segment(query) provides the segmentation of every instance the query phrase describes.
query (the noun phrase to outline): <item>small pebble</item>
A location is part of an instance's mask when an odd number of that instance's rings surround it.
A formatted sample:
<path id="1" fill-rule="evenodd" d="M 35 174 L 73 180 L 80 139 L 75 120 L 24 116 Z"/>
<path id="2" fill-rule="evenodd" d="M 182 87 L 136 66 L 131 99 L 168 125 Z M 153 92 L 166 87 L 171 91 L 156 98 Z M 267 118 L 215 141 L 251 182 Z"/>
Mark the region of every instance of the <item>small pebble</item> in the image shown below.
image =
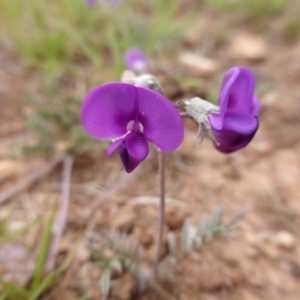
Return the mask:
<path id="1" fill-rule="evenodd" d="M 218 67 L 217 63 L 213 60 L 195 53 L 189 52 L 182 52 L 179 56 L 179 62 L 183 65 L 190 69 L 190 71 L 200 76 L 208 77 L 213 75 L 214 74 L 215 74 L 218 69 Z"/>
<path id="2" fill-rule="evenodd" d="M 296 246 L 296 241 L 294 236 L 290 233 L 286 231 L 280 231 L 276 233 L 273 239 L 274 244 L 275 244 L 280 247 L 284 248 L 288 250 L 293 250 Z"/>
<path id="3" fill-rule="evenodd" d="M 231 58 L 238 59 L 243 59 L 251 61 L 261 61 L 266 59 L 268 55 L 269 51 L 266 41 L 263 37 L 257 35 L 249 34 L 241 34 L 233 39 L 229 48 L 229 54 Z"/>

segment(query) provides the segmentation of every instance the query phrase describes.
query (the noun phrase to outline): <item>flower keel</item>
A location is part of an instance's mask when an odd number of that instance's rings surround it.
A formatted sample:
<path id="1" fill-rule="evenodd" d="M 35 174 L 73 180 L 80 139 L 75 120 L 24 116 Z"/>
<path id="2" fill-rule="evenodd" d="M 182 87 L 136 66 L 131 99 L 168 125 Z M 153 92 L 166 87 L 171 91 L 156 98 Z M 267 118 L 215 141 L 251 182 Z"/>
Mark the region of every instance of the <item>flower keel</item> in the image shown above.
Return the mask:
<path id="1" fill-rule="evenodd" d="M 130 133 L 124 140 L 120 146 L 120 157 L 125 169 L 128 173 L 132 172 L 147 156 L 149 152 L 149 147 L 147 141 L 142 134 L 138 133 Z"/>

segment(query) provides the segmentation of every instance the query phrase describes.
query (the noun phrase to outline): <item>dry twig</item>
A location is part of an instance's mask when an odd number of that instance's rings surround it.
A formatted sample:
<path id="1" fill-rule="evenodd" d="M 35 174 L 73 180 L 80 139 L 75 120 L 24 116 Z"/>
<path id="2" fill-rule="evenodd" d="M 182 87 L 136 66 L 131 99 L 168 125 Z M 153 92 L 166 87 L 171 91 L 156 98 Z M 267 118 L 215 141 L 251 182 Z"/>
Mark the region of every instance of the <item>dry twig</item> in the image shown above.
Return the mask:
<path id="1" fill-rule="evenodd" d="M 66 223 L 70 194 L 70 190 L 71 180 L 72 168 L 74 160 L 73 156 L 66 155 L 63 161 L 62 179 L 61 192 L 61 198 L 58 216 L 53 228 L 53 237 L 51 245 L 49 252 L 47 265 L 47 269 L 51 270 L 53 268 L 56 256 L 58 251 L 59 245 Z"/>
<path id="2" fill-rule="evenodd" d="M 7 201 L 10 198 L 20 191 L 32 184 L 41 177 L 41 176 L 50 171 L 58 164 L 65 159 L 65 155 L 60 155 L 42 166 L 38 169 L 29 174 L 24 178 L 18 182 L 12 187 L 11 188 L 0 195 L 0 205 Z"/>

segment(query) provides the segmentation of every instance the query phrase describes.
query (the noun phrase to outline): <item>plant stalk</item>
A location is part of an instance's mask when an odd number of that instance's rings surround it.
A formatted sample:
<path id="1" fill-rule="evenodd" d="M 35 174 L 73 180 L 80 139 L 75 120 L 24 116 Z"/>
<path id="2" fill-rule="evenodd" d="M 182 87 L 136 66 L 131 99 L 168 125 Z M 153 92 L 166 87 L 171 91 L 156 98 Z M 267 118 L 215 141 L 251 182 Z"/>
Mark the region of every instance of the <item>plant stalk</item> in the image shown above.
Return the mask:
<path id="1" fill-rule="evenodd" d="M 165 154 L 159 150 L 158 151 L 158 158 L 159 164 L 158 168 L 159 192 L 159 211 L 158 226 L 157 237 L 156 241 L 153 265 L 153 274 L 154 278 L 157 278 L 158 274 L 158 267 L 160 258 L 163 236 L 163 231 L 165 220 L 164 209 L 165 211 Z"/>

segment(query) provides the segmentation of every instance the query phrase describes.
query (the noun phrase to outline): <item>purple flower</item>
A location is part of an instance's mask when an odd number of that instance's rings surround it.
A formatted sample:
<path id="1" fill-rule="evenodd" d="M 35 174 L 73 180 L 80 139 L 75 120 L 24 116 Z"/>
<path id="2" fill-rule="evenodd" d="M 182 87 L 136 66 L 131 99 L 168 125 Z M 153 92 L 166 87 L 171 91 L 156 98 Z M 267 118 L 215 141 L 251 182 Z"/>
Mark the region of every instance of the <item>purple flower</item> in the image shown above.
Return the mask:
<path id="1" fill-rule="evenodd" d="M 112 6 L 118 6 L 122 4 L 123 0 L 104 0 L 105 3 Z M 96 0 L 86 0 L 86 5 L 90 7 L 92 7 L 96 6 L 98 1 Z"/>
<path id="2" fill-rule="evenodd" d="M 229 70 L 228 70 L 224 77 L 219 98 L 220 112 L 219 114 L 209 114 L 209 118 L 211 125 L 211 130 L 216 142 L 216 148 L 223 153 L 230 153 L 238 150 L 246 146 L 253 138 L 259 126 L 258 117 L 260 109 L 260 105 L 257 98 L 254 96 L 255 78 L 252 72 L 245 68 L 235 67 Z"/>
<path id="3" fill-rule="evenodd" d="M 170 152 L 175 150 L 182 143 L 184 131 L 182 119 L 179 113 L 170 101 L 158 93 L 146 88 L 140 87 L 136 87 L 130 84 L 122 83 L 110 83 L 98 87 L 91 91 L 87 96 L 83 104 L 81 116 L 83 126 L 88 133 L 95 138 L 102 140 L 109 139 L 113 141 L 107 152 L 109 156 L 113 155 L 118 148 L 120 156 L 126 172 L 130 173 L 147 157 L 149 150 L 148 142 L 152 143 L 164 152 Z"/>
<path id="4" fill-rule="evenodd" d="M 86 5 L 90 7 L 93 7 L 97 5 L 97 0 L 86 0 Z"/>
<path id="5" fill-rule="evenodd" d="M 148 60 L 146 55 L 145 55 L 143 51 L 138 48 L 131 48 L 133 49 L 129 49 L 125 54 L 125 62 L 128 68 L 129 69 L 134 72 L 139 73 L 146 70 L 148 64 Z"/>

